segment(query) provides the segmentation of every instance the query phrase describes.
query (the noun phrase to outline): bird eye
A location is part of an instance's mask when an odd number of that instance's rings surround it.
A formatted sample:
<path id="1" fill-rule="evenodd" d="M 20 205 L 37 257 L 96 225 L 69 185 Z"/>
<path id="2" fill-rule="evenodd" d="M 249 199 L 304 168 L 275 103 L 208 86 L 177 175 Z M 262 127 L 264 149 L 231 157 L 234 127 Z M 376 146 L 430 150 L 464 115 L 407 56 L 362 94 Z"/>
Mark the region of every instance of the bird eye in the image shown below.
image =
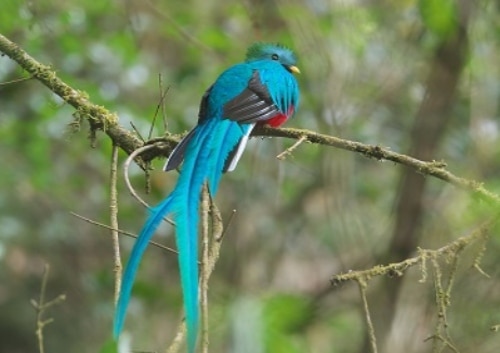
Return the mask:
<path id="1" fill-rule="evenodd" d="M 272 54 L 271 58 L 273 59 L 271 60 L 278 60 L 279 58 L 280 57 L 276 54 Z"/>

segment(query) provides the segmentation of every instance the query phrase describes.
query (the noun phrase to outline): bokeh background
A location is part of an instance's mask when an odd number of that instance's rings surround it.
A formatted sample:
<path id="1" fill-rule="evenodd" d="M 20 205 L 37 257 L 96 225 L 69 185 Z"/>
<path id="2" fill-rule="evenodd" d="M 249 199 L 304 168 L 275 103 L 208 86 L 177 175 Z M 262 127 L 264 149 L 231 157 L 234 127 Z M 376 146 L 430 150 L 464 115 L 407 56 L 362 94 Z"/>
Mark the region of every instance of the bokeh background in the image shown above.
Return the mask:
<path id="1" fill-rule="evenodd" d="M 65 82 L 87 93 L 92 101 L 118 113 L 122 126 L 133 124 L 146 137 L 161 95 L 158 77 L 168 89 L 163 115 L 170 133 L 183 133 L 196 123 L 199 98 L 224 68 L 243 59 L 246 47 L 256 40 L 280 42 L 292 47 L 300 58 L 301 109 L 287 125 L 390 148 L 426 160 L 444 160 L 455 174 L 480 181 L 492 191 L 500 191 L 499 99 L 500 95 L 500 1 L 489 0 L 380 0 L 258 0 L 254 1 L 194 0 L 175 1 L 3 0 L 0 12 L 0 31 L 44 64 L 50 65 Z M 275 158 L 294 141 L 256 138 L 252 141 L 236 171 L 224 177 L 216 202 L 226 220 L 237 209 L 222 246 L 220 259 L 210 283 L 210 352 L 369 352 L 359 292 L 355 283 L 332 288 L 329 279 L 336 273 L 402 260 L 415 254 L 417 247 L 437 248 L 467 234 L 495 215 L 496 209 L 451 186 L 389 162 L 371 160 L 354 153 L 323 146 L 303 144 L 284 162 Z M 74 110 L 35 80 L 13 81 L 27 76 L 10 58 L 0 56 L 0 351 L 12 353 L 36 352 L 35 312 L 29 301 L 38 298 L 45 263 L 51 268 L 46 297 L 50 299 L 64 292 L 68 299 L 46 313 L 55 320 L 45 330 L 45 352 L 96 352 L 110 336 L 113 311 L 113 259 L 110 232 L 77 219 L 70 211 L 103 223 L 109 223 L 109 183 L 111 144 L 106 135 L 100 133 L 94 149 L 90 145 L 86 123 L 76 132 L 71 126 Z M 380 352 L 432 352 L 432 340 L 423 341 L 433 334 L 437 316 L 432 275 L 422 284 L 420 269 L 411 269 L 401 278 L 371 280 L 367 293 Z M 470 268 L 477 248 L 461 259 L 448 313 L 449 335 L 460 352 L 499 352 L 500 337 L 489 328 L 500 323 L 499 229 L 493 228 L 481 263 L 489 278 Z M 147 251 L 138 276 L 126 325 L 136 351 L 164 351 L 172 339 L 181 316 L 181 295 L 175 256 L 153 247 Z M 132 170 L 132 182 L 150 203 L 158 202 L 172 187 L 177 175 L 161 173 L 162 160 L 156 160 L 151 175 L 151 194 L 144 194 L 145 176 L 138 167 Z M 145 210 L 131 198 L 119 177 L 119 228 L 137 233 L 145 217 Z M 155 240 L 174 247 L 171 227 L 163 226 Z M 125 258 L 134 241 L 124 237 L 121 242 Z M 152 136 L 161 136 L 166 132 L 159 118 Z"/>

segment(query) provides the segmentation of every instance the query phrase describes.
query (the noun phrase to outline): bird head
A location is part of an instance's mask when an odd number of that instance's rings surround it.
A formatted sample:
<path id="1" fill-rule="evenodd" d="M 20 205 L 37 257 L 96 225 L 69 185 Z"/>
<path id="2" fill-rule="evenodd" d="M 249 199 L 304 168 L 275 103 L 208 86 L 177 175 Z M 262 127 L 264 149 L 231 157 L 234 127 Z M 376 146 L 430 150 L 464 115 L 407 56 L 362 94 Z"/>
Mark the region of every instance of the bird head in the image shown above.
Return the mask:
<path id="1" fill-rule="evenodd" d="M 273 60 L 277 61 L 285 67 L 289 72 L 298 74 L 300 71 L 296 65 L 297 60 L 295 55 L 292 50 L 280 44 L 276 44 L 257 42 L 259 43 L 255 43 L 248 48 L 246 56 L 246 61 L 263 60 Z"/>

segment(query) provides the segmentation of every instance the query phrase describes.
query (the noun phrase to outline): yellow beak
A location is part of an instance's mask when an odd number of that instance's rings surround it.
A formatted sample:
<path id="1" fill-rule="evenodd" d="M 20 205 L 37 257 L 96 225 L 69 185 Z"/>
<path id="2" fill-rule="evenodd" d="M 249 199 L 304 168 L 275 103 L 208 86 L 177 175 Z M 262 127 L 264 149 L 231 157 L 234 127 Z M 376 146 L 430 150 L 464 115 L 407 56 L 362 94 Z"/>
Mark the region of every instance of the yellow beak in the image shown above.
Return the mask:
<path id="1" fill-rule="evenodd" d="M 288 67 L 291 72 L 296 74 L 300 74 L 301 73 L 298 67 L 293 65 L 291 65 Z"/>

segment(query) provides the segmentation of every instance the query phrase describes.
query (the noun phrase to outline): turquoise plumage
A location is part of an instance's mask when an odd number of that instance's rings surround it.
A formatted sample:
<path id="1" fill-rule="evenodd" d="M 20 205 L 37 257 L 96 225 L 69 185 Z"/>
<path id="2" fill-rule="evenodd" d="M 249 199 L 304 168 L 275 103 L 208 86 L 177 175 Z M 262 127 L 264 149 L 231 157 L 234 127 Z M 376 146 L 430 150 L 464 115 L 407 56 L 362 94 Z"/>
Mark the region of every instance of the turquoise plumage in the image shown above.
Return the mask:
<path id="1" fill-rule="evenodd" d="M 200 196 L 203 184 L 207 181 L 211 195 L 215 196 L 223 172 L 232 171 L 240 158 L 250 134 L 256 124 L 265 124 L 275 127 L 279 126 L 292 116 L 298 107 L 299 97 L 298 85 L 293 73 L 299 73 L 294 53 L 281 45 L 257 43 L 248 48 L 245 62 L 233 66 L 222 73 L 216 81 L 206 92 L 201 101 L 198 124 L 176 147 L 169 158 L 164 168 L 166 172 L 182 165 L 177 183 L 173 191 L 160 203 L 149 210 L 149 216 L 137 239 L 124 272 L 119 299 L 116 308 L 113 333 L 116 340 L 119 336 L 122 330 L 134 280 L 142 256 L 152 236 L 164 217 L 172 213 L 176 223 L 176 238 L 187 329 L 187 344 L 189 353 L 195 350 L 199 319 L 198 298 L 198 217 Z"/>

